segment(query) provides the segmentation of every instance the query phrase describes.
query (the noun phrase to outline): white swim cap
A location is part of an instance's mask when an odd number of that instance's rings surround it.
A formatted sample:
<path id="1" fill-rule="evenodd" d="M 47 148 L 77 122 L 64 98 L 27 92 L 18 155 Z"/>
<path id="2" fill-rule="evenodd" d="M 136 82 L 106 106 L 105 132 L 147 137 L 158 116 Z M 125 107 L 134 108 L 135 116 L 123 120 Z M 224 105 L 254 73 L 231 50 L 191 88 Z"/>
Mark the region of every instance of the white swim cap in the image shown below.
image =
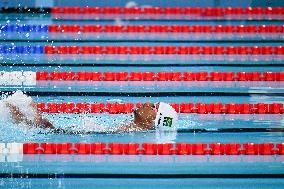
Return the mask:
<path id="1" fill-rule="evenodd" d="M 155 128 L 161 130 L 176 130 L 178 118 L 178 115 L 174 108 L 170 105 L 166 103 L 160 101 L 159 106 L 155 121 Z"/>
<path id="2" fill-rule="evenodd" d="M 170 105 L 166 103 L 160 102 L 159 105 L 159 107 L 155 121 L 156 137 L 156 142 L 159 143 L 174 143 L 176 139 L 177 134 L 178 120 L 178 115 L 174 108 Z"/>

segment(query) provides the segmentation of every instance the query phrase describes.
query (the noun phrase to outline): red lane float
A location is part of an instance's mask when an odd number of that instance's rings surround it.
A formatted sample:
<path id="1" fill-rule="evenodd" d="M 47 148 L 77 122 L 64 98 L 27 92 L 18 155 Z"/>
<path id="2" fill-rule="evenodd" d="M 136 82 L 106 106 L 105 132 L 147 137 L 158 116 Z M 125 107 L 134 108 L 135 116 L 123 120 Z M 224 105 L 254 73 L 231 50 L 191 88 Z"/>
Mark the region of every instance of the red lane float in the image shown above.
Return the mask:
<path id="1" fill-rule="evenodd" d="M 192 55 L 218 55 L 222 54 L 227 55 L 284 55 L 284 48 L 281 46 L 44 46 L 44 53 L 47 54 L 131 54 L 129 55 L 136 54 L 151 54 L 156 55 L 161 54 Z"/>
<path id="2" fill-rule="evenodd" d="M 169 104 L 179 113 L 186 113 L 209 114 L 283 114 L 284 112 L 283 104 L 279 103 L 265 104 L 266 103 L 251 104 L 247 103 L 239 104 L 232 103 L 228 104 L 218 103 L 209 103 L 211 104 L 199 103 L 194 104 L 192 103 L 180 103 L 182 104 L 174 103 Z M 125 114 L 132 113 L 134 109 L 140 107 L 142 103 L 136 103 L 136 105 L 133 103 L 80 103 L 75 103 L 69 102 L 67 103 L 38 103 L 37 106 L 39 111 L 49 113 L 100 113 L 121 114 Z"/>
<path id="3" fill-rule="evenodd" d="M 238 143 L 213 143 L 209 144 L 203 143 L 197 143 L 193 144 L 187 143 L 165 144 L 145 143 L 141 144 L 137 143 L 92 143 L 23 143 L 23 154 L 82 154 L 105 155 L 284 155 L 284 143 L 262 143 L 258 144 L 254 143 L 246 143 L 242 144 Z"/>
<path id="4" fill-rule="evenodd" d="M 72 32 L 76 33 L 80 32 L 95 33 L 129 33 L 133 32 L 138 33 L 254 33 L 252 34 L 261 33 L 283 33 L 284 29 L 284 25 L 224 25 L 219 25 L 215 26 L 209 25 L 195 25 L 191 26 L 185 25 L 129 25 L 125 26 L 115 25 L 82 25 L 84 26 L 76 25 L 48 25 L 48 32 L 55 32 L 66 33 Z"/>
<path id="5" fill-rule="evenodd" d="M 284 15 L 284 7 L 247 7 L 243 8 L 239 7 L 51 7 L 51 14 L 80 14 L 84 15 L 95 14 L 107 14 L 124 15 L 122 14 L 129 15 L 153 15 L 151 14 L 158 15 L 200 15 L 206 17 L 216 17 L 216 16 L 220 17 L 226 15 Z"/>
<path id="6" fill-rule="evenodd" d="M 284 72 L 69 72 L 50 72 L 40 71 L 36 73 L 36 80 L 39 81 L 284 81 Z"/>

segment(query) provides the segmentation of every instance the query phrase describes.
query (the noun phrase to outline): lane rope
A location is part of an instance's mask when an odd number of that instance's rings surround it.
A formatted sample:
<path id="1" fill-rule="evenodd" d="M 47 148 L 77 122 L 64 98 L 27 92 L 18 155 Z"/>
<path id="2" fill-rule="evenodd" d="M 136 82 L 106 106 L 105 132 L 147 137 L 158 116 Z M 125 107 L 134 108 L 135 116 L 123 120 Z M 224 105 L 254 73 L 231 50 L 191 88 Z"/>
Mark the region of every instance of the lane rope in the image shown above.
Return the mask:
<path id="1" fill-rule="evenodd" d="M 87 32 L 110 33 L 132 33 L 130 32 L 139 33 L 192 33 L 190 34 L 199 33 L 221 33 L 226 34 L 233 33 L 237 34 L 238 33 L 253 33 L 254 35 L 258 34 L 267 33 L 283 33 L 284 29 L 284 25 L 215 25 L 217 26 L 211 25 L 156 25 L 101 25 L 40 25 L 15 24 L 8 24 L 4 25 L 0 25 L 0 32 L 15 32 L 19 33 L 32 32 L 59 32 L 63 33 L 70 32 Z"/>
<path id="2" fill-rule="evenodd" d="M 13 71 L 9 72 L 5 71 L 0 71 L 0 85 L 42 85 L 45 83 L 50 83 L 57 82 L 56 85 L 64 84 L 64 81 L 68 81 L 67 85 L 74 85 L 87 86 L 93 84 L 87 82 L 92 82 L 97 84 L 107 85 L 107 83 L 122 84 L 121 82 L 126 82 L 130 85 L 140 86 L 152 84 L 159 85 L 165 83 L 172 86 L 183 84 L 185 85 L 191 83 L 190 86 L 219 86 L 226 83 L 226 86 L 245 87 L 262 87 L 260 86 L 280 87 L 284 79 L 284 72 L 78 72 L 66 71 L 61 72 L 53 71 L 55 72 L 40 71 L 36 72 L 30 71 Z"/>
<path id="3" fill-rule="evenodd" d="M 115 54 L 119 55 L 124 54 L 137 55 L 141 54 L 154 55 L 162 55 L 166 54 L 173 55 L 241 55 L 245 56 L 252 55 L 283 55 L 284 51 L 282 46 L 44 46 L 44 53 L 47 54 Z"/>
<path id="4" fill-rule="evenodd" d="M 178 113 L 185 113 L 208 114 L 283 114 L 284 112 L 283 103 L 273 103 L 269 104 L 263 103 L 252 104 L 248 103 L 239 104 L 231 103 L 227 104 L 219 103 L 212 103 L 208 104 L 202 103 L 169 103 Z M 61 103 L 55 103 L 52 102 L 48 103 L 38 103 L 37 105 L 38 109 L 42 112 L 53 113 L 102 113 L 119 114 L 123 114 L 132 113 L 135 108 L 141 107 L 143 103 L 90 103 L 75 103 L 71 102 Z"/>
<path id="5" fill-rule="evenodd" d="M 204 143 L 197 143 L 193 144 L 189 143 L 178 143 L 174 144 L 168 143 L 164 144 L 148 143 L 138 144 L 140 143 L 22 143 L 0 143 L 0 154 L 7 154 L 11 153 L 18 154 L 79 154 L 116 155 L 284 155 L 284 143 L 242 143 L 212 143 L 208 144 Z"/>
<path id="6" fill-rule="evenodd" d="M 219 25 L 215 26 L 209 25 L 191 25 L 193 26 L 185 25 L 124 25 L 119 25 L 121 26 L 115 25 L 82 25 L 84 26 L 76 25 L 48 25 L 48 32 L 63 32 L 61 33 L 70 32 L 87 32 L 110 33 L 128 33 L 132 32 L 137 33 L 148 33 L 146 34 L 153 33 L 192 33 L 190 34 L 199 33 L 252 33 L 255 35 L 263 33 L 283 33 L 284 29 L 284 25 L 258 25 L 260 26 L 254 25 Z"/>
<path id="7" fill-rule="evenodd" d="M 74 57 L 69 56 L 65 58 L 76 58 L 76 55 L 83 54 L 96 56 L 95 58 L 102 59 L 106 58 L 117 59 L 127 59 L 131 58 L 136 59 L 141 59 L 141 58 L 149 60 L 154 59 L 162 60 L 164 59 L 169 60 L 184 58 L 190 60 L 197 60 L 201 59 L 208 60 L 238 60 L 242 61 L 246 60 L 250 60 L 254 61 L 263 60 L 267 61 L 272 60 L 283 60 L 284 50 L 283 46 L 48 46 L 30 46 L 0 45 L 0 54 L 46 54 L 46 58 L 51 59 L 59 58 L 54 55 L 73 55 Z M 81 59 L 89 58 L 80 56 Z M 143 57 L 139 56 L 143 55 Z M 127 55 L 129 56 L 122 56 Z M 170 55 L 172 56 L 165 56 Z"/>
<path id="8" fill-rule="evenodd" d="M 74 72 L 70 71 L 66 72 L 55 72 L 38 71 L 36 74 L 36 81 L 44 80 L 43 81 L 49 80 L 78 81 L 284 81 L 284 72 Z"/>
<path id="9" fill-rule="evenodd" d="M 128 8 L 124 7 L 52 7 L 51 10 L 52 17 L 56 19 L 112 19 L 116 18 L 131 19 L 168 19 L 201 20 L 220 19 L 231 20 L 245 20 L 249 19 L 258 20 L 265 20 L 270 19 L 281 20 L 283 19 L 284 9 L 283 7 L 248 7 L 244 8 L 238 7 L 142 7 L 132 7 Z"/>

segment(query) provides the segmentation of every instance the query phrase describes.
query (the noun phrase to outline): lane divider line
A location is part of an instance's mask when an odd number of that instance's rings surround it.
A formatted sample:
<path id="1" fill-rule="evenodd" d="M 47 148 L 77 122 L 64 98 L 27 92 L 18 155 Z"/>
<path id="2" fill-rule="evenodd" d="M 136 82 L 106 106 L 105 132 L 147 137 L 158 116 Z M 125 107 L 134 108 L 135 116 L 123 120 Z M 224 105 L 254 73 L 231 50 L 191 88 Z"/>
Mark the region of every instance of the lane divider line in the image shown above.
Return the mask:
<path id="1" fill-rule="evenodd" d="M 245 56 L 252 55 L 283 55 L 284 51 L 282 46 L 44 46 L 44 53 L 47 54 L 118 54 L 116 55 L 128 54 L 132 55 L 133 54 L 137 55 L 141 54 L 156 55 L 176 54 L 177 55 L 241 55 Z"/>
<path id="2" fill-rule="evenodd" d="M 20 7 L 22 8 L 14 7 L 5 7 L 1 9 L 1 12 L 6 13 L 29 13 L 51 14 L 53 19 L 90 19 L 94 20 L 107 19 L 118 19 L 116 18 L 125 19 L 140 19 L 163 20 L 167 19 L 168 20 L 174 19 L 175 20 L 284 20 L 284 7 L 244 7 L 246 8 L 238 7 L 58 7 L 46 8 Z"/>
<path id="3" fill-rule="evenodd" d="M 55 72 L 38 71 L 36 74 L 36 81 L 44 80 L 42 81 L 50 80 L 77 81 L 284 81 L 284 72 L 74 72 L 70 71 L 66 72 Z"/>
<path id="4" fill-rule="evenodd" d="M 186 84 L 191 82 L 193 86 L 200 82 L 205 86 L 206 84 L 212 86 L 219 86 L 219 82 L 226 82 L 232 86 L 240 84 L 242 86 L 253 87 L 259 87 L 263 85 L 269 84 L 269 86 L 280 85 L 284 80 L 284 72 L 74 72 L 70 71 L 64 72 L 53 71 L 55 72 L 40 71 L 36 72 L 30 71 L 14 71 L 10 72 L 4 71 L 0 71 L 0 85 L 8 86 L 11 85 L 41 85 L 45 82 L 49 81 L 50 83 L 55 82 L 61 82 L 56 84 L 58 85 L 64 83 L 64 81 L 68 81 L 68 85 L 72 84 L 77 85 L 76 81 L 81 82 L 79 85 L 91 85 L 83 81 L 94 82 L 100 82 L 106 84 L 108 84 L 103 82 L 130 82 L 128 83 L 143 86 L 143 84 L 147 85 L 151 82 L 167 82 L 169 85 L 172 82 L 182 84 Z"/>
<path id="5" fill-rule="evenodd" d="M 13 85 L 28 85 L 26 86 L 32 85 L 36 85 L 36 72 L 30 71 L 11 71 L 13 72 L 0 71 L 0 86 L 2 85 L 6 86 Z"/>
<path id="6" fill-rule="evenodd" d="M 213 19 L 222 20 L 222 19 L 229 20 L 271 20 L 269 19 L 281 20 L 283 19 L 284 11 L 284 7 L 248 7 L 244 8 L 238 7 L 142 7 L 132 7 L 128 8 L 124 7 L 52 7 L 51 10 L 52 17 L 55 19 L 113 19 L 117 18 L 128 19 L 152 19 L 159 20 L 157 19 L 193 20 L 209 20 Z"/>
<path id="7" fill-rule="evenodd" d="M 284 112 L 283 103 L 277 103 L 267 104 L 263 103 L 253 104 L 246 103 L 240 104 L 231 103 L 227 104 L 219 103 L 212 103 L 208 104 L 202 103 L 180 103 L 171 103 L 170 105 L 179 113 L 185 113 L 208 114 L 283 114 Z M 62 103 L 38 103 L 37 105 L 38 109 L 42 112 L 51 113 L 100 113 L 121 114 L 125 114 L 132 113 L 135 108 L 141 107 L 143 103 L 105 103 L 74 103 L 70 102 Z"/>
<path id="8" fill-rule="evenodd" d="M 86 154 L 101 155 L 284 155 L 284 143 L 222 143 L 212 143 L 208 144 L 204 143 L 178 143 L 174 144 L 170 143 L 161 144 L 151 143 L 145 143 L 141 144 L 137 143 L 70 143 L 65 143 L 0 143 L 0 153 L 5 155 L 10 154 L 78 154 L 82 155 Z"/>
<path id="9" fill-rule="evenodd" d="M 92 58 L 103 59 L 136 59 L 145 59 L 150 60 L 154 59 L 161 60 L 173 60 L 177 59 L 192 60 L 232 60 L 230 61 L 238 60 L 243 61 L 247 60 L 256 61 L 263 60 L 267 61 L 272 60 L 283 60 L 284 50 L 283 46 L 48 46 L 24 46 L 4 45 L 0 45 L 0 55 L 21 54 L 45 54 L 47 59 L 58 59 L 55 55 L 59 55 L 59 59 L 70 58 L 78 58 L 75 56 L 81 54 L 88 55 L 92 55 L 95 57 L 80 57 L 80 59 L 88 59 Z M 69 55 L 65 57 L 64 55 Z"/>
<path id="10" fill-rule="evenodd" d="M 34 32 L 57 32 L 66 33 L 73 32 L 75 33 L 80 32 L 84 32 L 91 33 L 89 32 L 104 33 L 148 33 L 146 34 L 155 33 L 192 33 L 190 34 L 199 33 L 221 33 L 225 34 L 228 33 L 232 33 L 236 34 L 241 33 L 245 34 L 247 33 L 251 33 L 255 35 L 265 33 L 283 33 L 284 29 L 284 25 L 215 25 L 217 26 L 211 25 L 156 25 L 120 25 L 122 26 L 114 25 L 53 25 L 39 25 L 17 24 L 7 24 L 3 25 L 0 25 L 0 32 L 15 32 L 19 33 Z"/>
<path id="11" fill-rule="evenodd" d="M 284 155 L 284 143 L 243 143 L 245 144 L 237 143 L 212 143 L 208 144 L 204 143 L 197 143 L 193 144 L 189 143 L 178 143 L 174 144 L 168 143 L 163 144 L 149 143 L 145 143 L 141 144 L 137 143 L 78 143 L 22 143 L 24 144 L 16 143 L 7 144 L 0 152 L 0 154 L 10 153 L 27 154 L 86 154 L 107 155 L 105 154 L 114 155 Z"/>
<path id="12" fill-rule="evenodd" d="M 219 25 L 215 26 L 209 25 L 191 25 L 193 26 L 185 25 L 120 25 L 122 26 L 114 25 L 82 25 L 84 26 L 76 25 L 48 25 L 48 32 L 60 32 L 64 33 L 73 32 L 83 32 L 110 33 L 148 33 L 146 34 L 155 33 L 192 33 L 190 34 L 199 33 L 236 33 L 234 34 L 241 33 L 253 33 L 255 37 L 255 35 L 265 33 L 283 33 L 284 29 L 284 25 L 224 25 Z"/>

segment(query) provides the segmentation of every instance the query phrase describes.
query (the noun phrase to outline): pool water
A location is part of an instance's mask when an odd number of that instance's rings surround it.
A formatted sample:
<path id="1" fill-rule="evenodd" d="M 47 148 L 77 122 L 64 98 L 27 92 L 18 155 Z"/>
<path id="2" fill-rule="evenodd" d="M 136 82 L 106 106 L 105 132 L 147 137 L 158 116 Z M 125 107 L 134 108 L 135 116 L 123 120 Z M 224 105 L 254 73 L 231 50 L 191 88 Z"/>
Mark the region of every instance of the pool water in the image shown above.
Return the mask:
<path id="1" fill-rule="evenodd" d="M 273 25 L 283 27 L 283 19 L 249 20 L 245 19 L 223 20 L 205 18 L 197 20 L 148 19 L 126 20 L 98 20 L 54 19 L 50 13 L 17 13 L 11 9 L 10 13 L 0 13 L 0 58 L 0 90 L 2 97 L 15 91 L 20 90 L 31 96 L 35 102 L 42 103 L 137 103 L 149 102 L 184 103 L 203 103 L 268 104 L 284 102 L 284 80 L 232 81 L 106 81 L 70 81 L 52 80 L 47 81 L 35 79 L 29 83 L 24 74 L 30 72 L 34 77 L 39 71 L 52 72 L 223 72 L 283 72 L 283 55 L 269 54 L 256 56 L 249 53 L 242 56 L 212 55 L 199 54 L 191 56 L 146 54 L 120 56 L 116 54 L 107 55 L 59 54 L 48 54 L 44 46 L 145 46 L 149 47 L 166 46 L 201 46 L 241 47 L 266 46 L 277 47 L 283 46 L 283 33 L 260 33 L 244 36 L 240 34 L 223 36 L 219 34 L 200 32 L 194 36 L 168 33 L 157 33 L 148 35 L 144 33 L 128 35 L 119 33 L 103 32 L 95 35 L 80 33 L 48 32 L 48 26 L 53 25 L 177 25 L 209 25 L 213 26 L 222 25 L 258 25 Z M 144 143 L 161 143 L 156 137 L 156 130 L 128 133 L 108 133 L 100 132 L 132 120 L 132 113 L 124 114 L 96 113 L 46 113 L 42 115 L 52 122 L 55 127 L 75 131 L 91 131 L 91 133 L 67 134 L 56 134 L 44 129 L 24 127 L 11 121 L 5 122 L 0 120 L 0 188 L 152 188 L 282 188 L 284 183 L 284 155 L 124 155 L 39 154 L 7 153 L 4 145 L 30 143 Z M 284 121 L 283 114 L 213 114 L 179 113 L 177 132 L 173 134 L 164 134 L 162 143 L 188 143 L 192 144 L 201 143 L 209 144 L 214 143 L 260 143 L 284 143 L 283 131 Z M 171 2 L 166 3 L 149 1 L 143 2 L 137 0 L 138 5 L 149 4 L 160 6 L 220 6 L 224 7 L 235 6 L 247 7 L 256 3 L 245 1 L 230 5 L 226 2 L 213 1 L 192 2 L 182 1 L 178 4 Z M 15 25 L 40 25 L 28 32 Z M 21 74 L 20 79 L 11 76 L 4 78 L 1 73 L 12 73 Z M 89 6 L 111 6 L 100 2 L 90 2 Z M 113 5 L 124 6 L 124 1 L 116 1 Z M 259 1 L 262 6 L 268 6 L 265 2 Z M 284 6 L 277 2 L 274 6 Z M 57 6 L 65 6 L 59 2 Z M 80 1 L 74 1 L 74 6 Z M 9 31 L 12 27 L 16 31 Z M 46 4 L 41 6 L 54 6 Z"/>

